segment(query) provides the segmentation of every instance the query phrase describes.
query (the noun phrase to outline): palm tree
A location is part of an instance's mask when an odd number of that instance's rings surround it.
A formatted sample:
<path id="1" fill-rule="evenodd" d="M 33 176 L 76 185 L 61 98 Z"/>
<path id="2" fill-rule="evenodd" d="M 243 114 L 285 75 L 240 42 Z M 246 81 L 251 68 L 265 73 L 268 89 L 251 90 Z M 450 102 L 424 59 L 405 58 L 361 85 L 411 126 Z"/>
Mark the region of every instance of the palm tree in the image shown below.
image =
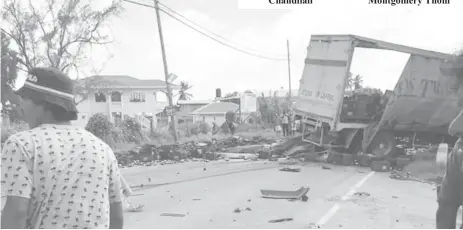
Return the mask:
<path id="1" fill-rule="evenodd" d="M 363 81 L 363 77 L 361 75 L 357 74 L 353 79 L 353 85 L 355 90 L 361 89 L 362 87 Z"/>
<path id="2" fill-rule="evenodd" d="M 185 81 L 181 81 L 180 84 L 180 89 L 178 95 L 179 95 L 179 99 L 177 100 L 190 100 L 192 98 L 192 94 L 186 92 L 194 86 L 190 85 L 189 84 L 189 83 Z"/>
<path id="3" fill-rule="evenodd" d="M 354 76 L 353 74 L 349 72 L 349 75 L 347 81 L 346 89 L 350 91 L 351 90 L 357 90 L 362 88 L 363 86 L 363 78 L 362 76 L 358 74 Z"/>
<path id="4" fill-rule="evenodd" d="M 353 75 L 350 71 L 349 74 L 346 84 L 347 84 L 346 86 L 346 90 L 348 91 L 352 90 L 353 86 Z"/>

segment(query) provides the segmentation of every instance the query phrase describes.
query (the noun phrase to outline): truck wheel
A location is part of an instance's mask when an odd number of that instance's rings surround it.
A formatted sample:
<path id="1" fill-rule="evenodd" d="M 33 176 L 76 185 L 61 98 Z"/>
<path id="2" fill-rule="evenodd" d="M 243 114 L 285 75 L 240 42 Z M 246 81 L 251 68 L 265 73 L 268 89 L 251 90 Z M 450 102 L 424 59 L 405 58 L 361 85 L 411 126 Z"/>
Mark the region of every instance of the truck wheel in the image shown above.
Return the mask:
<path id="1" fill-rule="evenodd" d="M 388 131 L 380 131 L 376 136 L 373 141 L 370 147 L 371 151 L 371 153 L 377 157 L 394 157 L 396 153 L 396 148 L 397 142 L 395 137 L 393 133 Z"/>

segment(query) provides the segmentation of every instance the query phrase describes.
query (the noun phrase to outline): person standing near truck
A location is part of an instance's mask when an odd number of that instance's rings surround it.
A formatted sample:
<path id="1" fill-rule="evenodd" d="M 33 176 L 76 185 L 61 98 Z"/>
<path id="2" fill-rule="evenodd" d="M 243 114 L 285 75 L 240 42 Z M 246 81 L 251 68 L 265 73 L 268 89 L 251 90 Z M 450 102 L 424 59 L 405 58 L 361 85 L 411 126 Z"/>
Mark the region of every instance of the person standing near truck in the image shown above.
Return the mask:
<path id="1" fill-rule="evenodd" d="M 287 114 L 285 112 L 282 117 L 281 126 L 282 124 L 283 136 L 287 137 L 288 135 L 289 137 L 289 118 Z"/>
<path id="2" fill-rule="evenodd" d="M 446 172 L 442 183 L 438 188 L 438 209 L 436 215 L 436 229 L 455 229 L 458 211 L 463 204 L 463 109 L 458 116 L 453 120 L 449 127 L 449 134 L 459 137 L 447 160 Z M 458 103 L 461 107 L 463 100 L 463 85 L 461 80 L 463 79 L 463 53 L 458 58 L 451 70 L 453 74 L 455 74 L 459 80 L 460 87 L 458 93 L 459 98 Z M 459 227 L 463 230 L 463 225 Z"/>

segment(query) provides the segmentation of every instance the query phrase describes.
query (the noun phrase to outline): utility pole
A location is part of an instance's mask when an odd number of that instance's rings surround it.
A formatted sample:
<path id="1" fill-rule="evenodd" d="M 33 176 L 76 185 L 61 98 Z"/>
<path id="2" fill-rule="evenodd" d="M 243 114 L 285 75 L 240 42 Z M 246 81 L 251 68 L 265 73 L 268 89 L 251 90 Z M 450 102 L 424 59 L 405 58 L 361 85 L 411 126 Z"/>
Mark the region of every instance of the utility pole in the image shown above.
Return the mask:
<path id="1" fill-rule="evenodd" d="M 288 96 L 289 94 L 289 98 L 291 101 L 291 76 L 290 59 L 290 55 L 289 40 L 287 40 L 287 54 L 288 66 L 288 70 L 289 86 L 289 91 Z"/>
<path id="2" fill-rule="evenodd" d="M 161 21 L 159 9 L 159 5 L 158 0 L 154 0 L 155 9 L 156 13 L 158 29 L 162 54 L 163 63 L 164 67 L 165 80 L 167 92 L 167 95 L 170 109 L 174 108 L 173 107 L 173 103 L 172 92 L 169 80 L 169 75 L 167 62 L 166 57 L 166 53 L 164 43 Z M 178 143 L 178 139 L 174 111 L 170 114 L 172 128 L 173 132 L 173 135 L 175 143 Z M 170 110 L 165 110 L 168 111 Z"/>
<path id="3" fill-rule="evenodd" d="M 290 59 L 290 55 L 289 40 L 287 40 L 287 50 L 288 68 L 288 77 L 289 85 L 288 100 L 289 108 L 288 108 L 291 115 L 289 116 L 288 117 L 288 124 L 289 122 L 288 129 L 289 129 L 288 132 L 292 134 L 292 108 L 291 93 L 292 95 L 291 88 L 291 76 Z"/>

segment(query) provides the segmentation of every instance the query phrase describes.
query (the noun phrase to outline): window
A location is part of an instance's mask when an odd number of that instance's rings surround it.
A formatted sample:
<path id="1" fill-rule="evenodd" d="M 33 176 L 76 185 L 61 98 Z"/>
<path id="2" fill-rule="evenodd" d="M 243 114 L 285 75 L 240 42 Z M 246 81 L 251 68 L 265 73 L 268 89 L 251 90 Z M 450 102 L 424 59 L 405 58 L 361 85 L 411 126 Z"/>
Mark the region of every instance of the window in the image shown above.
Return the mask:
<path id="1" fill-rule="evenodd" d="M 99 92 L 100 93 L 95 93 L 95 102 L 106 102 L 106 97 L 103 93 Z"/>
<path id="2" fill-rule="evenodd" d="M 132 93 L 130 96 L 130 102 L 145 102 L 145 94 L 143 93 Z"/>
<path id="3" fill-rule="evenodd" d="M 121 102 L 121 93 L 116 91 L 117 92 L 112 92 L 111 95 L 111 101 L 114 102 Z"/>

